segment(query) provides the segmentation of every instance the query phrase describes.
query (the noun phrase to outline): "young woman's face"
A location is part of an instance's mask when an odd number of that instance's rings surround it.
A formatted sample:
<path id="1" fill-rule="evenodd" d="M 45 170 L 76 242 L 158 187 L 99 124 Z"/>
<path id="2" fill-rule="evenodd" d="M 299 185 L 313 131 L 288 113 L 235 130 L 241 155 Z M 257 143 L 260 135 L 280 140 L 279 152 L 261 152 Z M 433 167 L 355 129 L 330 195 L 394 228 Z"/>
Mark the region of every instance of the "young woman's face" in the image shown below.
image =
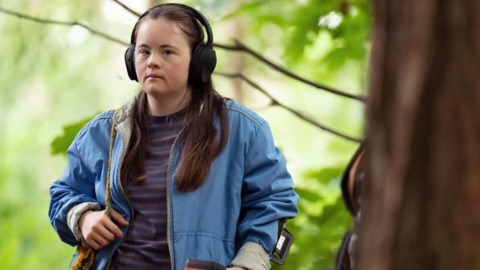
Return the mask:
<path id="1" fill-rule="evenodd" d="M 147 94 L 156 98 L 177 98 L 188 93 L 188 74 L 191 55 L 191 48 L 184 33 L 176 23 L 162 19 L 153 19 L 147 18 L 141 24 L 138 30 L 137 35 L 135 57 L 136 75 L 143 89 Z"/>

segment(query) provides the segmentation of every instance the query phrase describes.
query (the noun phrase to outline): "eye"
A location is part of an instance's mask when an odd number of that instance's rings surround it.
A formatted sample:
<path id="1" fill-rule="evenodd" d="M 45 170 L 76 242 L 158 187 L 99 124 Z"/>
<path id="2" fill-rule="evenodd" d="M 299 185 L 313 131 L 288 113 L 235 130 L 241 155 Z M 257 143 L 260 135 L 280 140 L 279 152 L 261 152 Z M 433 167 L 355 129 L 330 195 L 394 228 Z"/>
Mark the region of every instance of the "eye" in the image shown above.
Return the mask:
<path id="1" fill-rule="evenodd" d="M 165 50 L 163 53 L 163 54 L 168 55 L 174 54 L 173 53 L 173 51 L 169 50 Z"/>
<path id="2" fill-rule="evenodd" d="M 140 49 L 139 54 L 142 55 L 149 55 L 150 54 L 149 51 L 148 51 L 144 49 Z"/>

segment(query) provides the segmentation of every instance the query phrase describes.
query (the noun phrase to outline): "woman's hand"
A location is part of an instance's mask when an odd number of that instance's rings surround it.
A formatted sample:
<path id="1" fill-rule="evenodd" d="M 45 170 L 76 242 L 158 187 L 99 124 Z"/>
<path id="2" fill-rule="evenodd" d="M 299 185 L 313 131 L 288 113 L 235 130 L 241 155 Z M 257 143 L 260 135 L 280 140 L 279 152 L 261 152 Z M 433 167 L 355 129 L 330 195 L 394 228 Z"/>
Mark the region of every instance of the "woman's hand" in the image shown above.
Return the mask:
<path id="1" fill-rule="evenodd" d="M 92 248 L 97 250 L 107 245 L 117 237 L 119 238 L 123 237 L 123 233 L 113 221 L 108 218 L 105 212 L 107 210 L 99 211 L 93 211 L 89 210 L 82 214 L 79 220 L 78 224 L 85 240 Z M 128 222 L 117 212 L 113 208 L 111 214 L 112 219 L 118 223 L 123 226 L 127 226 Z"/>

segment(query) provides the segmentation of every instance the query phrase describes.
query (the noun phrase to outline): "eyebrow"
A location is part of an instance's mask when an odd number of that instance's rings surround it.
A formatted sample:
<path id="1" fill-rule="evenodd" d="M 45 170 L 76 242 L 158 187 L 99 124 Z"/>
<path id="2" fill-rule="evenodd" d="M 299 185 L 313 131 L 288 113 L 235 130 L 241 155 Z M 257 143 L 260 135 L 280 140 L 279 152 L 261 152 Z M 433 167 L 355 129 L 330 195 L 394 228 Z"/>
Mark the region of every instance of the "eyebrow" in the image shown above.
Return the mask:
<path id="1" fill-rule="evenodd" d="M 177 47 L 173 45 L 169 44 L 164 44 L 158 47 L 161 48 L 173 48 L 177 49 Z M 138 47 L 142 47 L 151 48 L 146 44 L 143 43 L 137 46 Z"/>

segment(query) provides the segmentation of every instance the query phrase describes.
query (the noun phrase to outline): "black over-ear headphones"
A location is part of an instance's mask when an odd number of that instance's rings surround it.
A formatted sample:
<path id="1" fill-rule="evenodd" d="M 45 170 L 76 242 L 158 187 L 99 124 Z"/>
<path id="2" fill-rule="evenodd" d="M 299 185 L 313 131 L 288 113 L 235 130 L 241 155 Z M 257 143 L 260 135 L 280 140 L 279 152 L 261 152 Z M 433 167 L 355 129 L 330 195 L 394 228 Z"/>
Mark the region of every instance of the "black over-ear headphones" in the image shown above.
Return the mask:
<path id="1" fill-rule="evenodd" d="M 192 52 L 189 70 L 188 83 L 196 85 L 204 83 L 209 79 L 215 68 L 216 64 L 216 54 L 213 48 L 213 34 L 210 26 L 205 16 L 192 7 L 181 4 L 167 3 L 156 6 L 175 5 L 190 11 L 201 24 L 205 27 L 207 35 L 207 42 L 203 42 L 203 30 L 202 33 L 202 39 L 195 47 Z M 135 50 L 134 30 L 132 31 L 130 47 L 125 51 L 125 61 L 128 74 L 130 79 L 133 80 L 138 81 L 135 68 Z M 143 13 L 137 22 L 144 17 L 147 13 Z"/>

